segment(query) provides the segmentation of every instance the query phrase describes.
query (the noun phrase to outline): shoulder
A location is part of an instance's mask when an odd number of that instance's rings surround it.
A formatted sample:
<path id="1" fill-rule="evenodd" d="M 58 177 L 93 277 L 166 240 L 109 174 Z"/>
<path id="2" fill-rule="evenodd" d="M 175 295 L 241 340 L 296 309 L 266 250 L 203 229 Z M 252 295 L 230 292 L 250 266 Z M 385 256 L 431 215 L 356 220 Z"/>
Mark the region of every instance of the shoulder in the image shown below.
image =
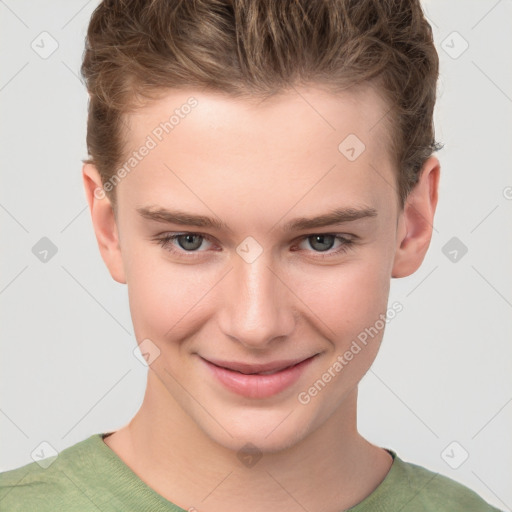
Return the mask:
<path id="1" fill-rule="evenodd" d="M 96 434 L 61 451 L 57 456 L 30 463 L 15 469 L 0 473 L 0 510 L 12 512 L 35 510 L 42 512 L 57 510 L 56 505 L 61 509 L 70 510 L 97 510 L 84 491 L 84 479 L 90 470 L 90 461 L 87 456 L 87 451 L 100 434 Z"/>
<path id="2" fill-rule="evenodd" d="M 404 461 L 395 454 L 393 467 L 397 477 L 395 485 L 399 488 L 404 500 L 403 512 L 409 511 L 414 512 L 418 511 L 455 512 L 500 512 L 497 508 L 490 505 L 475 492 L 464 485 L 446 476 L 429 470 L 419 465 Z"/>

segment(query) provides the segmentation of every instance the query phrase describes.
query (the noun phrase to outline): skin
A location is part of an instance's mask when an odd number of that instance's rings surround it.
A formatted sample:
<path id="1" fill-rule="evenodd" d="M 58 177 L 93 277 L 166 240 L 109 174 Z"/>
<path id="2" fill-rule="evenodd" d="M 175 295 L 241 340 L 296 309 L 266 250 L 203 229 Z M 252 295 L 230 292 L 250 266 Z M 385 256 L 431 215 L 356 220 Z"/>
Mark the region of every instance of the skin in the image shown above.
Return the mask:
<path id="1" fill-rule="evenodd" d="M 290 90 L 263 102 L 237 99 L 199 89 L 173 90 L 127 117 L 127 148 L 137 149 L 160 122 L 193 95 L 199 103 L 116 187 L 116 213 L 107 197 L 99 199 L 93 193 L 102 183 L 96 168 L 85 163 L 82 176 L 101 255 L 115 281 L 127 284 L 136 341 L 150 339 L 161 353 L 150 365 L 144 402 L 131 422 L 105 439 L 105 443 L 151 488 L 180 507 L 212 512 L 282 510 L 338 511 L 358 504 L 382 482 L 393 462 L 388 452 L 368 442 L 357 432 L 357 385 L 377 356 L 383 329 L 306 405 L 299 403 L 298 394 L 311 386 L 388 307 L 390 279 L 408 276 L 418 269 L 429 246 L 438 193 L 440 166 L 435 156 L 427 160 L 403 210 L 398 207 L 395 175 L 386 142 L 386 103 L 369 87 L 334 95 L 317 86 Z M 318 354 L 293 386 L 270 398 L 253 399 L 234 394 L 217 382 L 201 363 L 200 357 L 255 363 L 310 356 Z M 293 218 L 322 215 L 335 207 L 375 208 L 377 216 L 314 229 L 286 232 L 281 227 Z M 136 209 L 147 206 L 173 208 L 222 220 L 229 228 L 216 229 L 165 223 L 143 218 Z M 183 232 L 203 234 L 194 247 L 171 242 L 177 254 L 158 244 L 153 238 Z M 367 149 L 352 163 L 337 148 L 350 132 L 363 141 Z M 341 242 L 327 240 L 325 253 L 311 234 L 343 234 L 356 242 L 345 251 L 334 255 Z M 264 251 L 250 264 L 235 251 L 248 235 L 254 238 Z M 237 451 L 250 441 L 263 455 L 254 467 L 245 467 L 237 457 Z"/>

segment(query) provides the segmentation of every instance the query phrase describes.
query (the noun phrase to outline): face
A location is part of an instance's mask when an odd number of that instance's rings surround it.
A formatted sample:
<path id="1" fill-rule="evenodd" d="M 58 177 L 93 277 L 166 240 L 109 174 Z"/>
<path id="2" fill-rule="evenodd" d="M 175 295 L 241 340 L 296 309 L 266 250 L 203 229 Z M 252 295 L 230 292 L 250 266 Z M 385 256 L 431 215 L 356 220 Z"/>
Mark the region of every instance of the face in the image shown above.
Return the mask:
<path id="1" fill-rule="evenodd" d="M 388 308 L 389 284 L 407 228 L 397 204 L 396 177 L 385 142 L 385 104 L 370 88 L 334 95 L 316 88 L 287 92 L 263 102 L 237 100 L 218 94 L 196 90 L 175 90 L 127 118 L 129 156 L 138 151 L 131 169 L 116 187 L 118 206 L 115 227 L 119 243 L 102 252 L 114 278 L 128 285 L 130 307 L 137 342 L 143 342 L 151 362 L 148 382 L 161 406 L 187 419 L 193 429 L 234 450 L 249 441 L 264 451 L 274 451 L 295 444 L 347 408 L 359 382 L 376 356 L 384 331 L 381 324 Z M 423 256 L 408 257 L 417 267 Z M 362 340 L 372 327 L 379 332 Z"/>

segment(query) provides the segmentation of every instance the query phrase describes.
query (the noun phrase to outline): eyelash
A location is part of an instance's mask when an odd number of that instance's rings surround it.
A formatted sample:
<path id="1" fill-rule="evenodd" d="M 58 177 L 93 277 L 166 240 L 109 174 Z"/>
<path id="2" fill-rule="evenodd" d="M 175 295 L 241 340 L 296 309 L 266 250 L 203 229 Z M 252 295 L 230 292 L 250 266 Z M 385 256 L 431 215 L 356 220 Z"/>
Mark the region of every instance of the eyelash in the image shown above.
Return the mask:
<path id="1" fill-rule="evenodd" d="M 177 249 L 170 243 L 182 236 L 191 235 L 198 236 L 205 240 L 212 241 L 208 236 L 200 233 L 190 232 L 182 232 L 178 233 L 171 233 L 161 237 L 157 237 L 153 240 L 163 248 L 173 254 L 186 255 L 185 258 L 194 258 L 201 257 L 201 253 L 206 251 L 187 251 L 183 249 Z M 337 240 L 343 243 L 338 249 L 321 252 L 322 251 L 311 251 L 318 255 L 313 258 L 320 259 L 329 258 L 346 252 L 350 249 L 352 249 L 355 244 L 354 240 L 338 234 L 332 233 L 315 233 L 306 235 L 301 238 L 299 243 L 312 237 L 317 236 L 333 236 Z"/>

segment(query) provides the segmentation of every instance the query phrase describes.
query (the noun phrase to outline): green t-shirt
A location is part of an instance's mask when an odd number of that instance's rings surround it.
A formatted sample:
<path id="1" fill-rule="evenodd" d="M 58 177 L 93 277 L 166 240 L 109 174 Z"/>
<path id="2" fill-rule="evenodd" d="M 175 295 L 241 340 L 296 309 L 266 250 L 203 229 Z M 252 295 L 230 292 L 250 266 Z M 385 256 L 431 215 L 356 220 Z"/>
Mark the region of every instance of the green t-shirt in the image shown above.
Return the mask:
<path id="1" fill-rule="evenodd" d="M 143 482 L 103 441 L 104 434 L 98 433 L 61 451 L 49 466 L 44 468 L 35 462 L 0 474 L 0 512 L 59 512 L 94 512 L 130 511 L 145 512 L 185 512 L 181 508 L 168 501 Z M 490 512 L 499 510 L 488 504 L 470 489 L 446 477 L 416 465 L 402 461 L 393 450 L 386 450 L 393 456 L 393 462 L 387 475 L 378 487 L 360 503 L 350 509 L 351 512 L 435 512 Z"/>

